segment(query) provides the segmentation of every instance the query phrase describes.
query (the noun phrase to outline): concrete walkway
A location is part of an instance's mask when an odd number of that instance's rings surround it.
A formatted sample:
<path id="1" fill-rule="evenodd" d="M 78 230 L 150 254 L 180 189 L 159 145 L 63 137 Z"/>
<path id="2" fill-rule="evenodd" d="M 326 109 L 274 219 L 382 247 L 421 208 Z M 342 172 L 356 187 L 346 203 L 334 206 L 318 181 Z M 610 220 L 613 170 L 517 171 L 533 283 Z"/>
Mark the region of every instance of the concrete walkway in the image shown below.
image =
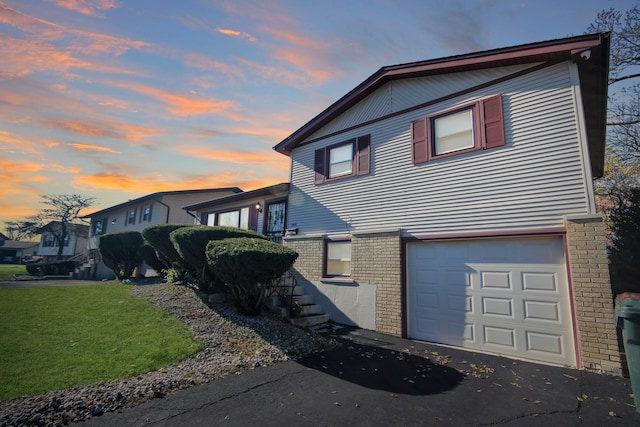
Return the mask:
<path id="1" fill-rule="evenodd" d="M 339 348 L 302 359 L 247 371 L 202 385 L 192 387 L 117 413 L 109 413 L 81 424 L 85 426 L 290 426 L 543 426 L 640 426 L 640 413 L 636 412 L 627 379 L 485 355 L 392 337 L 369 331 L 346 328 L 334 333 L 343 345 Z"/>

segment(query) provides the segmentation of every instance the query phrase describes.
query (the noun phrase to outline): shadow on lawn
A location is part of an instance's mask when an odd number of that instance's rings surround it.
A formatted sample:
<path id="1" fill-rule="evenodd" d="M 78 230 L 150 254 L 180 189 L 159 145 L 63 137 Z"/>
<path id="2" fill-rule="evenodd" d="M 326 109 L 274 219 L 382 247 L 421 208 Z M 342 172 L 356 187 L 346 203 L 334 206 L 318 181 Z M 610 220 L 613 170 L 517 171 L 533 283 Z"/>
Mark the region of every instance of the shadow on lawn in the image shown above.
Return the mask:
<path id="1" fill-rule="evenodd" d="M 370 340 L 361 336 L 354 337 L 349 335 L 349 327 L 339 330 L 344 336 L 332 335 L 341 345 L 331 350 L 315 354 L 296 361 L 305 366 L 367 388 L 382 390 L 392 393 L 412 395 L 427 395 L 440 393 L 454 388 L 464 379 L 464 374 L 453 368 L 435 363 L 426 358 L 401 351 L 385 348 L 386 343 L 376 340 Z"/>

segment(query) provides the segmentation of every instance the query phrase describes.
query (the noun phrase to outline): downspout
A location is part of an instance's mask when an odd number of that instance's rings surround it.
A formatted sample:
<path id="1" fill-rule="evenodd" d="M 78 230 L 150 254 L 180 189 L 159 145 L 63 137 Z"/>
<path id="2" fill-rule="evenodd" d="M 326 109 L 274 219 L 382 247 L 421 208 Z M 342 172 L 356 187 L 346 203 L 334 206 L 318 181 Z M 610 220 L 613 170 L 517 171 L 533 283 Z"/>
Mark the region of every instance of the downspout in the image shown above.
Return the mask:
<path id="1" fill-rule="evenodd" d="M 169 224 L 170 206 L 159 199 L 156 198 L 152 200 L 154 200 L 156 201 L 167 208 L 167 212 L 166 217 L 165 224 Z"/>
<path id="2" fill-rule="evenodd" d="M 186 213 L 194 218 L 196 223 L 202 225 L 202 223 L 200 219 L 194 214 L 192 212 L 185 208 L 183 208 L 186 212 Z"/>

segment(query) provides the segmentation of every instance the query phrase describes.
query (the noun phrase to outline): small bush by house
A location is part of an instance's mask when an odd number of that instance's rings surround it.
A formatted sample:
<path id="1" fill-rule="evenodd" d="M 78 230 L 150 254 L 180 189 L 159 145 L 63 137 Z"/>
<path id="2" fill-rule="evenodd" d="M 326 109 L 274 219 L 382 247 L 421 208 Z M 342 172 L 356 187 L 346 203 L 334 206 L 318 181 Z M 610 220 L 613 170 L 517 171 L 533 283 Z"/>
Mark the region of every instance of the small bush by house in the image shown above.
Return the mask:
<path id="1" fill-rule="evenodd" d="M 187 274 L 187 265 L 175 248 L 169 237 L 170 233 L 180 228 L 188 226 L 183 224 L 160 224 L 144 228 L 141 233 L 143 237 L 154 249 L 160 262 L 165 266 L 158 271 L 164 270 L 171 273 L 173 280 L 183 280 Z"/>
<path id="2" fill-rule="evenodd" d="M 135 269 L 141 263 L 140 249 L 143 244 L 143 237 L 138 231 L 121 231 L 100 236 L 99 243 L 99 250 L 103 261 L 106 266 L 111 269 L 118 280 L 123 280 L 131 277 Z"/>
<path id="3" fill-rule="evenodd" d="M 176 250 L 185 262 L 191 266 L 198 274 L 199 279 L 198 284 L 201 290 L 208 292 L 219 290 L 222 284 L 208 268 L 206 255 L 205 253 L 207 245 L 210 241 L 215 241 L 228 238 L 247 237 L 258 239 L 265 239 L 267 238 L 263 235 L 253 231 L 232 227 L 198 225 L 185 227 L 176 230 L 170 233 L 170 238 Z"/>
<path id="4" fill-rule="evenodd" d="M 244 238 L 233 238 L 209 242 L 206 247 L 206 254 L 208 265 L 215 274 L 230 287 L 239 308 L 244 314 L 255 315 L 261 312 L 264 300 L 271 290 L 272 283 L 284 274 L 293 265 L 299 254 L 288 247 L 262 239 Z"/>

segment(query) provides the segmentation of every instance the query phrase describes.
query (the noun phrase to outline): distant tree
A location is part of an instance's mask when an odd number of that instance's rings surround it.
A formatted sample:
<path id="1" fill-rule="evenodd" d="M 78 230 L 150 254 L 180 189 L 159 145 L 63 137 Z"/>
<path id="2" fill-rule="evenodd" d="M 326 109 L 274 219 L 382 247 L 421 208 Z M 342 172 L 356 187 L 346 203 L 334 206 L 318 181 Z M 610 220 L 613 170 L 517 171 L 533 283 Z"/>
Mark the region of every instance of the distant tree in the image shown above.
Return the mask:
<path id="1" fill-rule="evenodd" d="M 92 206 L 95 200 L 93 197 L 87 197 L 76 194 L 64 194 L 60 195 L 45 195 L 41 196 L 42 202 L 45 206 L 36 214 L 23 221 L 17 221 L 15 224 L 19 232 L 32 236 L 46 231 L 52 234 L 58 246 L 57 259 L 62 259 L 62 255 L 64 248 L 64 243 L 68 237 L 70 228 L 69 225 L 83 222 L 80 214 L 82 210 Z"/>
<path id="2" fill-rule="evenodd" d="M 6 221 L 5 224 L 5 235 L 11 240 L 19 241 L 28 240 L 32 240 L 35 236 L 26 231 L 23 231 L 21 225 L 22 223 L 18 221 Z"/>

